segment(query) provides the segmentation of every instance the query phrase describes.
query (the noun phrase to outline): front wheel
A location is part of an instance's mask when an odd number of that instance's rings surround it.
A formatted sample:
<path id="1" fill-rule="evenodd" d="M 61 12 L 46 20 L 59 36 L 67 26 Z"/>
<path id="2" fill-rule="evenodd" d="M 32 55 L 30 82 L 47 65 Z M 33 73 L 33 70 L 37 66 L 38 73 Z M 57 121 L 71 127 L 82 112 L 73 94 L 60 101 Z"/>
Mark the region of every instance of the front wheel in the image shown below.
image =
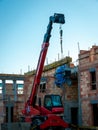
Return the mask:
<path id="1" fill-rule="evenodd" d="M 56 127 L 56 130 L 65 130 L 65 128 L 61 127 Z"/>
<path id="2" fill-rule="evenodd" d="M 61 127 L 57 126 L 59 127 L 50 127 L 44 130 L 65 130 L 65 128 Z"/>

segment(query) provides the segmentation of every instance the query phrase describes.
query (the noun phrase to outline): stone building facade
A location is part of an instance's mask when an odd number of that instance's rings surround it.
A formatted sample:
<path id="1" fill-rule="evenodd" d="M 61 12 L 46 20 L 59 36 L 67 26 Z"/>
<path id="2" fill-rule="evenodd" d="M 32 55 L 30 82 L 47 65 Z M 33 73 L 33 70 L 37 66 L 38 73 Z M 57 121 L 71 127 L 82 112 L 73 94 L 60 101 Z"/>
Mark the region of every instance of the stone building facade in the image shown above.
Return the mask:
<path id="1" fill-rule="evenodd" d="M 79 56 L 79 81 L 80 91 L 79 89 L 80 93 L 80 102 L 82 122 L 83 127 L 84 126 L 98 126 L 98 46 L 92 46 L 92 48 L 91 49 L 87 51 L 85 50 L 81 50 Z"/>

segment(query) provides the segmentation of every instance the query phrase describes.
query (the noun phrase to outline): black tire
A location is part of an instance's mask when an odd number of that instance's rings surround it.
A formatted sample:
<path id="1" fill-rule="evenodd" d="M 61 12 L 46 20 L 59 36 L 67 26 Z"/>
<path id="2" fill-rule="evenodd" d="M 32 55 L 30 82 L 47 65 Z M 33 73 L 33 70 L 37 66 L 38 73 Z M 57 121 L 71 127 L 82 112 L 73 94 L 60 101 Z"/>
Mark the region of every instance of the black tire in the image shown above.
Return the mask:
<path id="1" fill-rule="evenodd" d="M 65 128 L 61 127 L 50 127 L 46 129 L 44 130 L 65 130 Z"/>
<path id="2" fill-rule="evenodd" d="M 65 128 L 61 127 L 56 127 L 56 130 L 65 130 Z"/>
<path id="3" fill-rule="evenodd" d="M 30 130 L 41 130 L 37 127 L 32 126 L 31 125 Z"/>
<path id="4" fill-rule="evenodd" d="M 30 125 L 30 130 L 40 130 L 39 125 L 41 124 L 41 120 L 36 118 L 36 119 L 33 120 L 31 126 Z"/>

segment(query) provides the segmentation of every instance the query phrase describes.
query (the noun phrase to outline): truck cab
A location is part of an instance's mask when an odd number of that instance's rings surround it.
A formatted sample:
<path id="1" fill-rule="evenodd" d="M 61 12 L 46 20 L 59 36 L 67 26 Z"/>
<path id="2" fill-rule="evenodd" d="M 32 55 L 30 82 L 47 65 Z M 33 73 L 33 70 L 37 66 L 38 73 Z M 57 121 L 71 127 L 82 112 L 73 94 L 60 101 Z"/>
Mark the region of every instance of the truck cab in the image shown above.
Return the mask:
<path id="1" fill-rule="evenodd" d="M 59 114 L 64 112 L 63 103 L 62 105 L 61 96 L 59 95 L 55 95 L 51 94 L 53 95 L 45 95 L 44 100 L 44 107 L 52 112 L 52 113 Z"/>

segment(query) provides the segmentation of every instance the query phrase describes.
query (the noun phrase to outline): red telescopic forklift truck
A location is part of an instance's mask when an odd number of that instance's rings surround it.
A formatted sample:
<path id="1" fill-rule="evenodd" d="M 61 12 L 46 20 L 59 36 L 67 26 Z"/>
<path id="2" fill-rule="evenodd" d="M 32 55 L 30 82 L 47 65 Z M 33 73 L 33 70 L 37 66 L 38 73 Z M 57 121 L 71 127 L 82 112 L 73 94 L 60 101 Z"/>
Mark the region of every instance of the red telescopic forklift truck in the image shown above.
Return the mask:
<path id="1" fill-rule="evenodd" d="M 40 84 L 40 81 L 43 70 L 45 60 L 47 52 L 49 45 L 49 41 L 51 36 L 51 32 L 53 23 L 64 24 L 65 22 L 64 14 L 60 14 L 56 13 L 52 16 L 50 16 L 49 20 L 49 24 L 48 24 L 46 33 L 45 33 L 43 42 L 39 58 L 38 63 L 34 80 L 30 96 L 26 103 L 25 102 L 25 107 L 23 111 L 22 109 L 23 118 L 25 122 L 31 122 L 31 126 L 30 129 L 33 130 L 46 130 L 50 129 L 55 130 L 53 129 L 60 130 L 70 127 L 68 123 L 64 121 L 63 116 L 62 116 L 64 112 L 64 108 L 62 104 L 61 97 L 60 95 L 55 95 L 53 94 L 49 95 L 45 95 L 44 99 L 44 103 L 43 107 L 41 103 L 41 99 L 40 97 L 36 106 L 36 101 L 38 88 Z"/>

